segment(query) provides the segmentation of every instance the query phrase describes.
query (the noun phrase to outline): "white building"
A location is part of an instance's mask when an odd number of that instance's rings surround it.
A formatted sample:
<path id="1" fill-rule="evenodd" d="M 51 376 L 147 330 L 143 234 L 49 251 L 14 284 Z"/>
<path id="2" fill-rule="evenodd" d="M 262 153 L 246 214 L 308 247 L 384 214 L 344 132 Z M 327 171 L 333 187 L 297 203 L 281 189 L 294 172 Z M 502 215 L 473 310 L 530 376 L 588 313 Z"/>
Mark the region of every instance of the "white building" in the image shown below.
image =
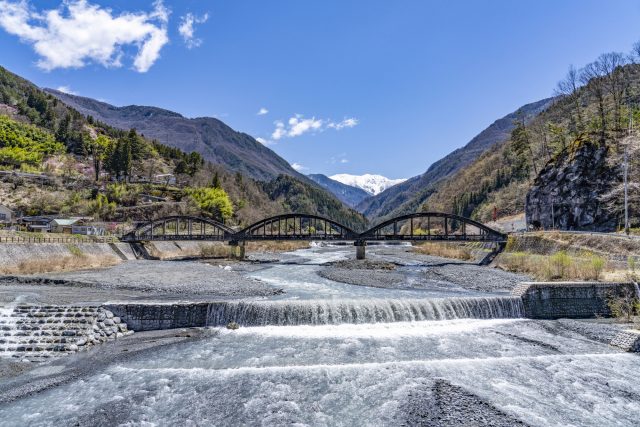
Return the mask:
<path id="1" fill-rule="evenodd" d="M 12 223 L 14 218 L 14 214 L 12 210 L 5 206 L 1 205 L 0 206 L 0 223 L 3 224 L 10 224 Z"/>

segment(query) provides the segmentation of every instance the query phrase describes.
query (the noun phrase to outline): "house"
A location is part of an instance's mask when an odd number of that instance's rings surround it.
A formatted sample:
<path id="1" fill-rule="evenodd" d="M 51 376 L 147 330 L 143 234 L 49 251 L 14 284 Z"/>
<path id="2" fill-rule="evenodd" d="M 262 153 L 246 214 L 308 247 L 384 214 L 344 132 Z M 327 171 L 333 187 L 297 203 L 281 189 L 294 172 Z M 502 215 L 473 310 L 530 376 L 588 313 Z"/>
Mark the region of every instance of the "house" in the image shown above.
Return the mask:
<path id="1" fill-rule="evenodd" d="M 48 232 L 51 230 L 51 226 L 52 218 L 41 216 L 27 216 L 19 219 L 19 223 L 23 225 L 28 231 L 35 232 Z"/>
<path id="2" fill-rule="evenodd" d="M 105 227 L 100 225 L 92 224 L 85 224 L 79 223 L 81 224 L 76 224 L 72 225 L 72 231 L 71 229 L 72 234 L 77 234 L 91 236 L 105 236 Z"/>
<path id="3" fill-rule="evenodd" d="M 154 196 L 147 194 L 140 194 L 139 198 L 141 203 L 146 204 L 152 203 L 165 202 L 167 201 L 166 198 Z"/>
<path id="4" fill-rule="evenodd" d="M 56 218 L 50 222 L 50 232 L 56 233 L 73 234 L 73 226 L 78 223 L 79 219 L 75 218 L 68 219 Z"/>
<path id="5" fill-rule="evenodd" d="M 177 181 L 176 180 L 175 176 L 172 174 L 156 174 L 158 175 L 154 175 L 153 180 L 154 183 L 159 184 L 171 185 L 175 185 Z"/>
<path id="6" fill-rule="evenodd" d="M 12 210 L 5 206 L 1 205 L 0 206 L 0 224 L 10 224 L 13 222 L 14 214 Z"/>

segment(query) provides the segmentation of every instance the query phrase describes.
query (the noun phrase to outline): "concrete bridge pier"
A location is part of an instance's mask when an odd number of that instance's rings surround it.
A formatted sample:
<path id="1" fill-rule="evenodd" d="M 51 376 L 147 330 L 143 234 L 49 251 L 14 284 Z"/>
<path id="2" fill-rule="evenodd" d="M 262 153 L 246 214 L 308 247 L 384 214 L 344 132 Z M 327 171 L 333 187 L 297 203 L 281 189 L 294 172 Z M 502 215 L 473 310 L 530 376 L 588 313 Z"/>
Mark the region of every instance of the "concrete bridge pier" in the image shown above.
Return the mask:
<path id="1" fill-rule="evenodd" d="M 356 259 L 359 260 L 364 260 L 366 256 L 366 241 L 357 241 L 353 243 L 356 248 Z"/>
<path id="2" fill-rule="evenodd" d="M 230 241 L 229 243 L 232 248 L 232 256 L 237 259 L 240 260 L 244 260 L 246 255 L 245 250 L 246 252 L 245 245 L 245 241 Z"/>

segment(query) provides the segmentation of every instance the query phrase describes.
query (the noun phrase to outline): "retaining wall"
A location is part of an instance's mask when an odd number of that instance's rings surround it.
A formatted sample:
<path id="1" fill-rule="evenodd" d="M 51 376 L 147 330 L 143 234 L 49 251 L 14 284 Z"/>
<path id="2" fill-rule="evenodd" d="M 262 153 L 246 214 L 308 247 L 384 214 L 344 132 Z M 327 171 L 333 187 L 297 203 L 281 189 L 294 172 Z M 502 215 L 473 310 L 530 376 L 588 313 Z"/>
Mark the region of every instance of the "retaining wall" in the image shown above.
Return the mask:
<path id="1" fill-rule="evenodd" d="M 210 303 L 178 303 L 174 304 L 154 303 L 135 304 L 135 303 L 108 304 L 103 306 L 125 322 L 130 330 L 137 331 L 145 331 L 193 327 L 202 327 L 207 326 L 207 314 Z"/>
<path id="2" fill-rule="evenodd" d="M 537 319 L 581 318 L 608 317 L 612 315 L 607 303 L 609 298 L 616 295 L 620 295 L 627 290 L 634 293 L 636 292 L 634 285 L 630 283 L 574 282 L 526 282 L 520 284 L 512 291 L 512 295 L 522 297 L 526 317 Z"/>

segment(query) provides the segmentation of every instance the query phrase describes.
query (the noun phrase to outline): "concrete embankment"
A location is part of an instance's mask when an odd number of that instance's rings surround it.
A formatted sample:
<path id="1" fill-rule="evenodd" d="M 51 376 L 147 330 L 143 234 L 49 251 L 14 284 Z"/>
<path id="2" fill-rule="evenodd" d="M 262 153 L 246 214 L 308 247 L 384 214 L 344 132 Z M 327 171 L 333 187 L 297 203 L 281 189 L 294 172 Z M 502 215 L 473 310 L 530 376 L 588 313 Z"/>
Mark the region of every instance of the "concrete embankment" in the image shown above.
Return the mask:
<path id="1" fill-rule="evenodd" d="M 0 274 L 27 274 L 53 271 L 104 267 L 116 264 L 124 260 L 136 259 L 129 245 L 124 243 L 14 243 L 2 243 L 0 247 Z"/>
<path id="2" fill-rule="evenodd" d="M 636 293 L 635 286 L 631 283 L 576 282 L 526 282 L 520 284 L 512 291 L 512 295 L 522 297 L 526 317 L 537 319 L 580 318 L 608 317 L 612 314 L 608 302 L 611 298 L 622 295 L 626 292 L 632 295 Z"/>

